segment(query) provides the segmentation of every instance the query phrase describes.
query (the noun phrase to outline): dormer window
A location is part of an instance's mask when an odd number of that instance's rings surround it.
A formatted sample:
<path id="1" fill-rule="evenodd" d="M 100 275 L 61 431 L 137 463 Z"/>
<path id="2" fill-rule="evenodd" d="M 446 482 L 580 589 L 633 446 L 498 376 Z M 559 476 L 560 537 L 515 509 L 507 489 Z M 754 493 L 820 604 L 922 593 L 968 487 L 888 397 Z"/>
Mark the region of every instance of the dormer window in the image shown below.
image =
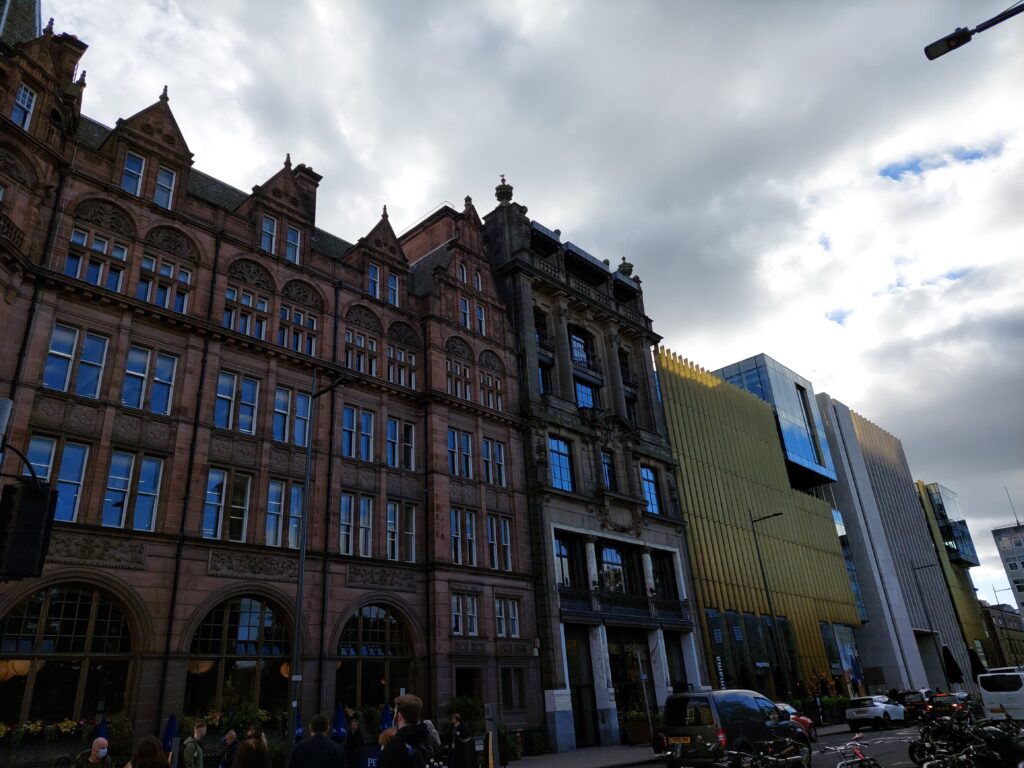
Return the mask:
<path id="1" fill-rule="evenodd" d="M 142 157 L 130 152 L 126 154 L 121 183 L 121 188 L 128 193 L 137 196 L 140 194 L 145 163 Z"/>
<path id="2" fill-rule="evenodd" d="M 172 207 L 173 194 L 176 176 L 174 171 L 162 167 L 158 169 L 156 183 L 156 188 L 154 196 L 154 202 L 162 208 L 170 210 Z"/>
<path id="3" fill-rule="evenodd" d="M 275 218 L 264 215 L 262 221 L 261 244 L 261 249 L 272 256 L 275 252 L 277 222 Z"/>
<path id="4" fill-rule="evenodd" d="M 300 258 L 301 232 L 297 228 L 289 226 L 287 230 L 285 259 L 293 264 L 299 264 Z"/>
<path id="5" fill-rule="evenodd" d="M 380 299 L 380 267 L 371 263 L 367 269 L 367 291 L 372 297 Z"/>
<path id="6" fill-rule="evenodd" d="M 458 266 L 458 277 L 460 281 L 465 284 L 468 280 L 467 276 L 467 272 L 465 264 L 461 263 Z"/>
<path id="7" fill-rule="evenodd" d="M 29 128 L 36 98 L 36 93 L 23 84 L 20 84 L 15 100 L 11 115 L 11 119 L 26 132 Z"/>

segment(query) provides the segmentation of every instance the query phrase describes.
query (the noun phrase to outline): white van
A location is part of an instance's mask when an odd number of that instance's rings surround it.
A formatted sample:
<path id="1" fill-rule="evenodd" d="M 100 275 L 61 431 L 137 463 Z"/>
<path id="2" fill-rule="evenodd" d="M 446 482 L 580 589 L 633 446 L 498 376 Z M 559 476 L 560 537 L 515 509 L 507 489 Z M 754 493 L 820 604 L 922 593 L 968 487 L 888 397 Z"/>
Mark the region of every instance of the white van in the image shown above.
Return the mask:
<path id="1" fill-rule="evenodd" d="M 1019 667 L 991 668 L 988 673 L 979 675 L 977 680 L 986 717 L 997 718 L 1009 716 L 1015 720 L 1024 720 L 1024 668 Z"/>

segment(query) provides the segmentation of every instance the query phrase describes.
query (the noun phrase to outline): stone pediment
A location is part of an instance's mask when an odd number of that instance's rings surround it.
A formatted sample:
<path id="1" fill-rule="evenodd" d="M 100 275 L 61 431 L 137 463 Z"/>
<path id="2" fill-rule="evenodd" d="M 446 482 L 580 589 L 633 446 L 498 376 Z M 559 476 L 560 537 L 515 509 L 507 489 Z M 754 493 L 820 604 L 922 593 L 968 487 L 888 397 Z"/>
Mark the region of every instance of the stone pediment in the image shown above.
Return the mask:
<path id="1" fill-rule="evenodd" d="M 159 148 L 168 154 L 176 155 L 178 160 L 186 165 L 192 165 L 192 155 L 170 108 L 166 88 L 157 102 L 130 117 L 118 120 L 114 133 L 130 133 L 154 148 Z"/>

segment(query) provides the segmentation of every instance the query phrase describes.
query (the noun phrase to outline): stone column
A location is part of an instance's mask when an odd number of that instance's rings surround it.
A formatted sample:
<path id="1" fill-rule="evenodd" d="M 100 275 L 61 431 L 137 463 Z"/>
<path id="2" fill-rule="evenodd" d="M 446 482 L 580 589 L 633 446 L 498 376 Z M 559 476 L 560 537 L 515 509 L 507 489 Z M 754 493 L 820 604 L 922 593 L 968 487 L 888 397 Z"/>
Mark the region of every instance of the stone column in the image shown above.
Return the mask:
<path id="1" fill-rule="evenodd" d="M 575 402 L 575 392 L 573 378 L 573 369 L 568 334 L 568 317 L 569 313 L 566 300 L 562 298 L 558 302 L 555 314 L 555 327 L 554 331 L 556 348 L 555 385 L 560 397 L 570 402 Z"/>
<path id="2" fill-rule="evenodd" d="M 538 366 L 538 349 L 534 313 L 532 282 L 527 275 L 521 273 L 516 276 L 515 281 L 521 319 L 520 328 L 516 329 L 525 363 L 523 373 L 525 380 L 521 379 L 520 386 L 528 401 L 535 402 L 539 397 Z"/>
<path id="3" fill-rule="evenodd" d="M 615 412 L 623 420 L 627 420 L 627 415 L 622 376 L 618 358 L 619 344 L 619 333 L 614 327 L 605 332 L 605 354 L 607 362 L 606 373 L 610 385 L 612 402 Z"/>
<path id="4" fill-rule="evenodd" d="M 654 688 L 655 702 L 651 702 L 652 710 L 656 706 L 660 707 L 666 700 L 668 695 L 671 691 L 671 682 L 664 637 L 662 629 L 658 628 L 648 631 L 648 644 L 651 662 L 652 683 Z"/>
<path id="5" fill-rule="evenodd" d="M 595 701 L 598 718 L 599 739 L 602 746 L 619 745 L 619 731 L 617 707 L 611 673 L 606 628 L 603 624 L 590 629 L 590 644 L 593 667 Z"/>
<path id="6" fill-rule="evenodd" d="M 585 542 L 588 582 L 591 587 L 600 587 L 598 566 L 595 545 L 596 541 L 595 537 L 590 536 L 586 538 Z"/>

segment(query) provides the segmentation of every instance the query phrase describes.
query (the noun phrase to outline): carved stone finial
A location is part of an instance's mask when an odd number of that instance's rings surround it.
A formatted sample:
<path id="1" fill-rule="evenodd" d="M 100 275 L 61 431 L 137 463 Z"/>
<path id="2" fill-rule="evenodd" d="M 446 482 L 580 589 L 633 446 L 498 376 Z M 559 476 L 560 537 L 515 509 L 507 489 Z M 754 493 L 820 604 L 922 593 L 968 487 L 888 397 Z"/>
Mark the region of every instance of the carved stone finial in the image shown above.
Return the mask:
<path id="1" fill-rule="evenodd" d="M 53 34 L 54 18 L 50 17 L 48 22 L 44 30 L 45 34 Z"/>
<path id="2" fill-rule="evenodd" d="M 165 83 L 162 92 L 160 96 L 160 101 L 166 102 L 169 101 L 168 91 L 168 87 Z"/>
<path id="3" fill-rule="evenodd" d="M 513 187 L 506 182 L 505 175 L 501 173 L 500 178 L 500 184 L 495 189 L 495 194 L 496 198 L 500 203 L 505 204 L 509 203 L 512 199 Z"/>
<path id="4" fill-rule="evenodd" d="M 86 83 L 86 70 L 82 70 L 78 80 L 78 84 L 84 86 Z"/>
<path id="5" fill-rule="evenodd" d="M 467 209 L 471 206 L 472 206 L 472 198 L 468 195 L 467 195 L 464 200 L 464 204 Z"/>
<path id="6" fill-rule="evenodd" d="M 382 218 L 384 219 L 388 219 L 388 213 L 386 204 L 384 204 L 382 208 Z"/>
<path id="7" fill-rule="evenodd" d="M 284 167 L 290 169 L 292 165 L 290 155 L 290 153 L 286 153 L 286 158 L 284 162 Z"/>
<path id="8" fill-rule="evenodd" d="M 623 256 L 622 261 L 618 267 L 617 271 L 628 277 L 632 276 L 633 269 L 634 265 L 628 261 Z"/>

